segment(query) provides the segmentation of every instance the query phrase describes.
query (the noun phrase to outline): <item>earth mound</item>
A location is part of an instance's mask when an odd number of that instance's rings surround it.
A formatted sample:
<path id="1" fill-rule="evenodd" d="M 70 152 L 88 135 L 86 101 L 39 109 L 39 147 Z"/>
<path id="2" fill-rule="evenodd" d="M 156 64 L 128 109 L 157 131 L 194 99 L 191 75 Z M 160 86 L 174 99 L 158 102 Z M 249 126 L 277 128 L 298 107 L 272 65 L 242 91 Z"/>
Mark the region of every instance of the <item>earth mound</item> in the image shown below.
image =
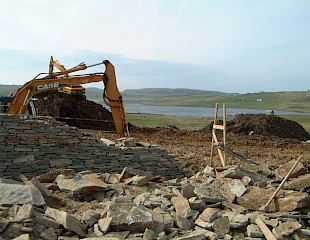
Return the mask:
<path id="1" fill-rule="evenodd" d="M 91 129 L 98 130 L 115 131 L 115 128 L 111 112 L 109 111 L 101 105 L 96 103 L 92 101 L 86 100 L 85 96 L 73 96 L 63 93 L 56 91 L 51 91 L 47 92 L 44 92 L 35 96 L 38 100 L 35 103 L 37 110 L 37 114 L 43 116 L 51 116 L 60 121 L 66 122 L 68 125 L 73 126 L 84 129 Z"/>
<path id="2" fill-rule="evenodd" d="M 297 139 L 303 141 L 310 139 L 310 136 L 305 130 L 302 126 L 294 121 L 290 120 L 280 117 L 272 115 L 260 114 L 241 114 L 236 116 L 233 120 L 226 122 L 227 132 L 234 133 L 240 135 L 247 135 L 251 134 L 263 136 L 273 136 L 283 138 Z M 210 131 L 212 128 L 213 122 L 205 127 L 202 131 Z M 219 125 L 223 123 L 219 121 Z"/>

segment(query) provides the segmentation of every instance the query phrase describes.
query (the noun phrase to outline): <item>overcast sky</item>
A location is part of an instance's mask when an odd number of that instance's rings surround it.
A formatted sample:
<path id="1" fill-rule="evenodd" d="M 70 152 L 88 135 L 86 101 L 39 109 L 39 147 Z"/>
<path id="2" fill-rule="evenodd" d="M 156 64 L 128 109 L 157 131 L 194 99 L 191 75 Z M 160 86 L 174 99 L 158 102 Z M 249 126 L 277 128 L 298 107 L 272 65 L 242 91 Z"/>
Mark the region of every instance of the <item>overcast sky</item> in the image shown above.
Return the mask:
<path id="1" fill-rule="evenodd" d="M 91 64 L 108 59 L 115 65 L 119 90 L 159 87 L 178 88 L 187 88 L 239 93 L 265 91 L 303 91 L 310 88 L 310 0 L 112 0 L 2 0 L 0 10 L 0 84 L 23 84 L 31 79 L 38 73 L 48 71 L 49 56 L 53 56 L 68 68 L 83 62 Z M 97 68 L 89 71 L 103 71 Z"/>

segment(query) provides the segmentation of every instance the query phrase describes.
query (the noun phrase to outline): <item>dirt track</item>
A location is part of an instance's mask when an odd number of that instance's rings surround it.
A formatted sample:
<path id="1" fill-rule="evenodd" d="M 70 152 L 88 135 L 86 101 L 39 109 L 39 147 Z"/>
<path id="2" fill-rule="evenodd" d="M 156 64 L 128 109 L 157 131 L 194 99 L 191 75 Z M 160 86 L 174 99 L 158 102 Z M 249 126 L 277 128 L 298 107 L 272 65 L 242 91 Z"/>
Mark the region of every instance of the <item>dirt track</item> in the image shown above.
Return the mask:
<path id="1" fill-rule="evenodd" d="M 297 158 L 302 154 L 303 158 L 302 162 L 306 163 L 310 163 L 310 144 L 305 142 L 310 136 L 300 125 L 295 122 L 274 116 L 261 114 L 257 115 L 247 114 L 242 114 L 237 116 L 231 121 L 227 122 L 227 141 L 228 147 L 244 154 L 253 161 L 260 164 L 265 163 L 268 167 L 272 168 Z M 206 123 L 206 127 L 200 131 L 195 132 L 180 130 L 176 128 L 147 128 L 131 127 L 131 134 L 136 140 L 160 145 L 172 154 L 177 155 L 179 159 L 183 162 L 185 167 L 195 172 L 203 169 L 205 165 L 210 164 L 211 135 L 212 123 Z M 39 96 L 38 106 L 39 114 L 53 116 L 70 124 L 89 131 L 93 131 L 98 137 L 103 137 L 115 140 L 118 136 L 110 131 L 114 131 L 111 114 L 104 108 L 96 103 L 88 101 L 83 98 L 76 98 L 64 94 L 56 93 L 50 93 Z M 227 155 L 227 165 L 235 164 L 243 166 L 249 169 L 259 170 L 259 166 L 245 163 L 236 158 Z M 216 152 L 214 160 L 214 165 L 219 167 L 220 163 Z M 81 120 L 67 119 L 69 118 L 77 118 Z M 97 122 L 98 119 L 103 121 Z M 252 135 L 248 134 L 252 131 Z"/>
<path id="2" fill-rule="evenodd" d="M 171 153 L 177 155 L 179 159 L 183 162 L 185 167 L 195 172 L 203 169 L 206 165 L 210 163 L 211 135 L 210 133 L 184 131 L 176 129 L 159 128 L 153 129 L 141 128 L 132 131 L 132 135 L 136 140 L 160 145 L 161 146 Z M 303 143 L 297 140 L 291 139 L 284 139 L 276 137 L 248 136 L 242 136 L 231 133 L 228 133 L 227 140 L 227 145 L 231 148 L 245 154 L 253 161 L 260 164 L 260 165 L 264 163 L 271 168 L 274 168 L 291 160 L 297 159 L 302 153 L 303 157 L 302 163 L 309 163 L 310 157 L 310 144 Z M 260 167 L 243 162 L 236 158 L 227 155 L 227 165 L 240 165 L 250 169 L 258 171 Z M 117 135 L 101 131 L 94 131 L 97 136 L 111 139 L 115 139 Z M 220 166 L 220 161 L 217 152 L 213 161 L 215 166 Z"/>

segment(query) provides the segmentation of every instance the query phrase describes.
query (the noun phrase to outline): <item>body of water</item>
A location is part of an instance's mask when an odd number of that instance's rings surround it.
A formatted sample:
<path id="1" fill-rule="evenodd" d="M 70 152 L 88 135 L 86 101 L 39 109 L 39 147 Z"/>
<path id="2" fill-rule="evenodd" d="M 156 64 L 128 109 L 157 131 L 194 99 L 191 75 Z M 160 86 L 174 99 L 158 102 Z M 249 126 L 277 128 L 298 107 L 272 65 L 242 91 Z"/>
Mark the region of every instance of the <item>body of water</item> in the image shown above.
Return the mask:
<path id="1" fill-rule="evenodd" d="M 185 107 L 163 106 L 151 106 L 134 103 L 125 104 L 125 109 L 126 113 L 130 113 L 153 114 L 159 114 L 173 116 L 187 116 L 208 117 L 213 117 L 215 112 L 215 108 L 195 107 Z M 254 109 L 243 109 L 227 108 L 227 115 L 246 114 L 264 114 L 266 110 Z M 300 113 L 294 112 L 280 111 L 274 110 L 274 115 L 310 115 L 310 113 Z M 223 116 L 222 115 L 222 108 L 219 108 L 219 117 Z"/>

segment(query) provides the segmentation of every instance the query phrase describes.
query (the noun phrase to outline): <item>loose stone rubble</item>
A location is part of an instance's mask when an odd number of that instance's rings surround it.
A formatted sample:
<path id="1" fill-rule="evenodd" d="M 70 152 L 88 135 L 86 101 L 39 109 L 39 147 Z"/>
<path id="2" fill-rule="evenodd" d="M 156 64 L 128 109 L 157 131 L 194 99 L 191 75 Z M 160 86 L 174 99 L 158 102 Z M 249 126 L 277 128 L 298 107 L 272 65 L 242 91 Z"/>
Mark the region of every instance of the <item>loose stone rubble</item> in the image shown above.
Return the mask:
<path id="1" fill-rule="evenodd" d="M 72 169 L 60 169 L 51 171 L 29 180 L 20 175 L 21 182 L 5 179 L 0 179 L 0 239 L 21 239 L 64 240 L 81 239 L 96 240 L 144 239 L 149 240 L 156 239 L 160 240 L 171 239 L 185 240 L 190 239 L 270 239 L 270 234 L 276 239 L 307 239 L 310 235 L 310 215 L 309 174 L 307 168 L 301 165 L 291 178 L 271 203 L 266 213 L 258 210 L 265 204 L 280 183 L 278 174 L 288 166 L 281 166 L 268 177 L 236 166 L 230 166 L 226 168 L 216 169 L 207 166 L 204 171 L 198 173 L 193 176 L 180 179 L 166 179 L 160 176 L 154 177 L 151 173 L 126 167 L 121 173 L 98 173 L 90 171 L 79 172 L 75 173 Z"/>

